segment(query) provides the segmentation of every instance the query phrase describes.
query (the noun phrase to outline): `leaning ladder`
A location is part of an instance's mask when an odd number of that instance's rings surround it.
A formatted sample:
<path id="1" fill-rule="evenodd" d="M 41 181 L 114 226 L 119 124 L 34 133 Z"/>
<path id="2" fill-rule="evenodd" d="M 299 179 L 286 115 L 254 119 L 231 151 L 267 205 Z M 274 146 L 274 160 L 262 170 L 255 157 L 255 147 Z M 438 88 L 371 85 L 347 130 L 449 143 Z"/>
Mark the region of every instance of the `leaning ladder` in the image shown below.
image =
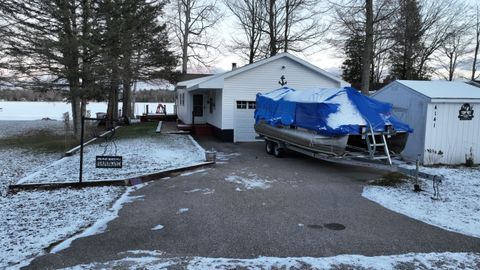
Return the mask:
<path id="1" fill-rule="evenodd" d="M 386 139 L 384 133 L 376 134 L 375 133 L 370 123 L 369 126 L 369 131 L 366 132 L 365 137 L 366 142 L 368 151 L 371 159 L 376 160 L 386 160 L 390 166 L 391 165 L 392 165 L 391 157 L 389 151 Z M 377 156 L 375 155 L 376 153 L 377 147 L 383 147 L 384 153 L 384 155 Z M 377 142 L 375 136 L 376 135 L 380 135 L 381 141 L 382 142 Z"/>

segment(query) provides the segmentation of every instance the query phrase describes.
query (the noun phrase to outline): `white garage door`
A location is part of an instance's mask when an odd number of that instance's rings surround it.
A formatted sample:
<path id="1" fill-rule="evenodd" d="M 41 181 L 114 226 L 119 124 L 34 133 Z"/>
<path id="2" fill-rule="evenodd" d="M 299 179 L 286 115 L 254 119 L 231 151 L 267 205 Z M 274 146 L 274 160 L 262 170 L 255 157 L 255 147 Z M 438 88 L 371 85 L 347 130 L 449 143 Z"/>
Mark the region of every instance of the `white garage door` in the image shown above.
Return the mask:
<path id="1" fill-rule="evenodd" d="M 254 141 L 256 136 L 254 129 L 254 124 L 255 122 L 254 117 L 255 105 L 255 101 L 236 101 L 234 112 L 234 142 L 243 142 Z"/>

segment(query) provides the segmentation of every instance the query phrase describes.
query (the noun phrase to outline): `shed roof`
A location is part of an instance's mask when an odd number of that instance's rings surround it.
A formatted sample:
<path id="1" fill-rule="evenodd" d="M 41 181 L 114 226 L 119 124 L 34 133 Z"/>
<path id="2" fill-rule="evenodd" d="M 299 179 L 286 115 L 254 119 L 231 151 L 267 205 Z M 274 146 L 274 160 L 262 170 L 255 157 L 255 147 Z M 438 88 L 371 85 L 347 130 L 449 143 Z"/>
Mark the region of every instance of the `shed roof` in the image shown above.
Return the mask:
<path id="1" fill-rule="evenodd" d="M 423 95 L 432 99 L 480 99 L 480 88 L 471 85 L 463 82 L 455 81 L 425 81 L 403 80 L 398 80 L 394 81 L 401 84 Z"/>
<path id="2" fill-rule="evenodd" d="M 260 60 L 254 63 L 246 65 L 242 67 L 226 72 L 210 76 L 192 80 L 180 82 L 177 85 L 178 88 L 186 88 L 190 90 L 201 88 L 223 88 L 223 80 L 259 66 L 269 63 L 277 59 L 282 58 L 288 58 L 334 81 L 339 82 L 343 86 L 349 86 L 350 84 L 344 81 L 332 74 L 314 65 L 291 54 L 287 53 L 280 53 L 275 56 Z"/>

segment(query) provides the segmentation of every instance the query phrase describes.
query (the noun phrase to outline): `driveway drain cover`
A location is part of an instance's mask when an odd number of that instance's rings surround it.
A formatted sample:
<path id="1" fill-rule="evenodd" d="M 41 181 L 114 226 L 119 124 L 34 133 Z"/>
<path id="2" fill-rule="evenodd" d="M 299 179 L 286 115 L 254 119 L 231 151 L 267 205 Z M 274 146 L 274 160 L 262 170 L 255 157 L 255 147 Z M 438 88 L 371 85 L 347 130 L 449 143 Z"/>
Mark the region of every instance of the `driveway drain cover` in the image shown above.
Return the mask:
<path id="1" fill-rule="evenodd" d="M 344 225 L 337 223 L 326 223 L 328 224 L 323 224 L 325 228 L 332 230 L 338 230 L 336 231 L 343 230 L 346 228 Z"/>
<path id="2" fill-rule="evenodd" d="M 312 224 L 306 226 L 309 228 L 316 229 L 321 229 L 324 227 L 322 225 Z"/>

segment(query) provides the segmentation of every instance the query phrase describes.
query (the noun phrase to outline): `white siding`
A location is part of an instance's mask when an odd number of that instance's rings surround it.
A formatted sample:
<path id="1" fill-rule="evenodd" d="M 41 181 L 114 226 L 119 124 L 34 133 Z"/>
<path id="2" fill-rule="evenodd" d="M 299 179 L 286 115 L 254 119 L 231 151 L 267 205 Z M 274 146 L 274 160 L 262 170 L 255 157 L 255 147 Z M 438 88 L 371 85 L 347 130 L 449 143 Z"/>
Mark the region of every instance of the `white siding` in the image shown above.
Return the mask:
<path id="1" fill-rule="evenodd" d="M 374 98 L 380 101 L 387 102 L 393 104 L 393 111 L 394 115 L 414 129 L 413 133 L 409 134 L 408 140 L 404 150 L 402 153 L 402 157 L 409 161 L 414 161 L 419 154 L 421 159 L 423 157 L 425 140 L 425 132 L 428 98 L 415 92 L 400 84 L 396 83 L 391 83 L 380 91 L 373 95 Z"/>
<path id="2" fill-rule="evenodd" d="M 191 124 L 191 120 L 192 116 L 191 116 L 193 108 L 192 105 L 192 95 L 184 89 L 177 89 L 177 104 L 176 102 L 177 108 L 177 117 L 186 124 Z M 180 97 L 184 94 L 184 101 L 183 106 L 180 102 L 183 98 Z"/>
<path id="3" fill-rule="evenodd" d="M 340 87 L 340 83 L 307 68 L 294 61 L 287 58 L 279 58 L 279 59 L 244 72 L 226 79 L 225 78 L 222 101 L 222 129 L 233 129 L 234 125 L 234 111 L 236 107 L 235 100 L 255 100 L 257 92 L 265 93 L 281 87 L 278 82 L 283 74 L 288 82 L 287 86 L 295 89 L 299 89 L 325 87 Z M 252 112 L 251 118 L 254 117 Z M 286 68 L 282 69 L 283 65 Z"/>
<path id="4" fill-rule="evenodd" d="M 428 105 L 424 164 L 433 164 L 437 163 L 452 164 L 456 164 L 465 163 L 465 154 L 469 154 L 472 148 L 475 163 L 479 163 L 480 159 L 480 119 L 479 115 L 480 109 L 480 103 L 474 103 L 470 102 L 474 110 L 474 116 L 472 120 L 458 120 L 459 111 L 463 103 L 433 103 Z M 438 155 L 438 151 L 442 151 L 444 156 Z"/>
<path id="5" fill-rule="evenodd" d="M 222 90 L 209 90 L 205 96 L 208 102 L 206 112 L 207 119 L 207 123 L 208 123 L 221 129 L 222 106 Z M 212 109 L 212 114 L 210 111 L 210 98 L 212 98 L 213 102 L 213 104 L 215 104 Z"/>

